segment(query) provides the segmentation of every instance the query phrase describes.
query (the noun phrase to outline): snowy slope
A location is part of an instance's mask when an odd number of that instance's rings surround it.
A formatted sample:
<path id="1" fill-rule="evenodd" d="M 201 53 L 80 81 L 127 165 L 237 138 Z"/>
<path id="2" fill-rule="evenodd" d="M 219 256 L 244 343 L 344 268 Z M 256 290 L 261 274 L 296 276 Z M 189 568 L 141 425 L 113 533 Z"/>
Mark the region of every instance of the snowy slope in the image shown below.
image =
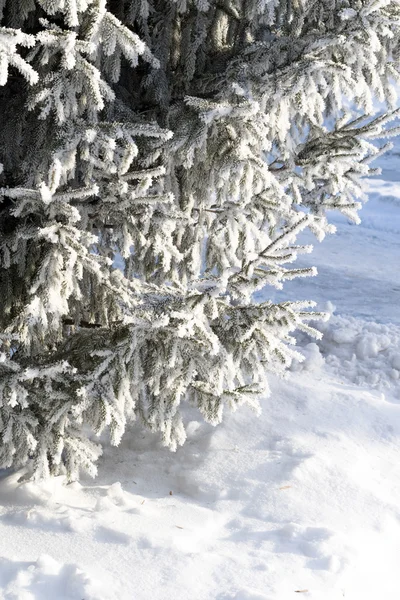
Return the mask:
<path id="1" fill-rule="evenodd" d="M 107 448 L 96 480 L 66 485 L 62 478 L 40 485 L 19 481 L 23 473 L 2 472 L 0 483 L 0 599 L 15 600 L 287 600 L 298 597 L 319 600 L 394 600 L 400 599 L 400 309 L 400 183 L 395 153 L 385 162 L 383 176 L 370 182 L 370 201 L 363 210 L 363 223 L 357 227 L 338 221 L 338 234 L 323 242 L 306 261 L 318 265 L 319 278 L 294 282 L 283 292 L 288 297 L 315 298 L 324 309 L 336 304 L 336 313 L 324 327 L 324 339 L 317 344 L 307 338 L 298 338 L 307 360 L 294 366 L 285 381 L 271 380 L 272 395 L 262 401 L 264 414 L 258 419 L 247 409 L 226 417 L 224 424 L 215 429 L 201 422 L 196 412 L 189 412 L 189 441 L 175 455 L 162 448 L 155 437 L 133 428 L 118 450 Z"/>
<path id="2" fill-rule="evenodd" d="M 336 234 L 328 236 L 320 243 L 309 233 L 303 235 L 301 242 L 314 245 L 314 253 L 302 256 L 299 265 L 305 267 L 316 265 L 318 269 L 318 276 L 314 278 L 301 278 L 287 283 L 283 291 L 274 293 L 274 299 L 313 299 L 320 302 L 331 301 L 338 309 L 340 313 L 386 323 L 390 322 L 400 325 L 400 237 L 400 158 L 399 161 L 399 183 L 374 178 L 368 182 L 369 200 L 360 211 L 361 225 L 354 225 L 341 216 L 333 214 L 331 220 L 337 228 Z M 263 300 L 263 291 L 257 297 Z"/>

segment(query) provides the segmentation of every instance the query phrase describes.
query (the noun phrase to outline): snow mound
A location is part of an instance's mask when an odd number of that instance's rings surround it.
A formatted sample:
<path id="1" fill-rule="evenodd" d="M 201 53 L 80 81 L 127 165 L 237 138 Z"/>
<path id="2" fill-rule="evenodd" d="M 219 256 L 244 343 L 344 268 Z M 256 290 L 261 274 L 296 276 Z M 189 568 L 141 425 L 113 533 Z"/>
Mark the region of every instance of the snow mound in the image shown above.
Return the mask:
<path id="1" fill-rule="evenodd" d="M 395 206 L 400 208 L 400 183 L 396 181 L 385 181 L 381 179 L 369 179 L 368 182 L 368 189 L 370 196 L 376 197 L 375 196 L 379 197 L 381 201 Z M 397 168 L 398 170 L 398 163 Z"/>
<path id="2" fill-rule="evenodd" d="M 51 599 L 58 600 L 75 600 L 79 599 L 92 600 L 102 600 L 105 596 L 111 599 L 111 590 L 105 590 L 98 580 L 98 575 L 93 578 L 73 564 L 62 564 L 43 553 L 36 562 L 27 562 L 15 561 L 5 558 L 0 558 L 0 600 L 47 600 Z"/>
<path id="3" fill-rule="evenodd" d="M 323 338 L 315 343 L 308 343 L 309 337 L 302 336 L 299 341 L 305 359 L 303 363 L 293 362 L 292 371 L 306 371 L 318 374 L 325 365 L 325 372 L 338 378 L 343 381 L 389 393 L 393 395 L 395 399 L 400 401 L 400 327 L 392 324 L 383 324 L 365 321 L 354 317 L 332 316 L 328 322 L 314 324 L 323 334 Z"/>

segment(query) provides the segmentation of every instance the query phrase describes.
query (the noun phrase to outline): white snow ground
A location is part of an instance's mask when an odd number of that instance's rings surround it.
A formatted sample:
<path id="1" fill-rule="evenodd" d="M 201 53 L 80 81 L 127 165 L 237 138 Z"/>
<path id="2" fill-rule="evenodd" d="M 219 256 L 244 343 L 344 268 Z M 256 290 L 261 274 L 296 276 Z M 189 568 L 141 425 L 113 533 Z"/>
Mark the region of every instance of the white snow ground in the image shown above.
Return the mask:
<path id="1" fill-rule="evenodd" d="M 358 228 L 338 219 L 338 235 L 317 246 L 310 260 L 319 267 L 319 278 L 294 282 L 284 290 L 287 297 L 316 299 L 321 306 L 332 310 L 329 300 L 336 304 L 336 313 L 324 327 L 325 335 L 321 342 L 298 338 L 307 360 L 294 366 L 286 381 L 271 380 L 272 396 L 264 400 L 261 418 L 244 409 L 226 417 L 224 424 L 215 429 L 201 422 L 195 411 L 189 413 L 189 442 L 174 455 L 160 446 L 156 438 L 136 428 L 126 435 L 120 449 L 106 449 L 96 480 L 66 485 L 61 477 L 44 484 L 18 483 L 21 473 L 0 472 L 0 600 L 287 600 L 299 598 L 322 600 L 400 600 L 400 175 L 396 171 L 400 162 L 394 153 L 385 163 L 382 178 L 370 181 L 370 201 L 362 211 L 363 223 Z"/>

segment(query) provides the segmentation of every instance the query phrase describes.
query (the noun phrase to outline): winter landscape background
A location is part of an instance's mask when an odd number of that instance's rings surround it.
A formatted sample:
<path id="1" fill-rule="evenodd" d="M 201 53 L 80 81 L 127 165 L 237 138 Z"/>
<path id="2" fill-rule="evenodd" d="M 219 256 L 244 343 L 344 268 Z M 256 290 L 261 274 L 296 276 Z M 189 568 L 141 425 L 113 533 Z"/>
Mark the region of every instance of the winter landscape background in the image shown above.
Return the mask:
<path id="1" fill-rule="evenodd" d="M 271 380 L 272 395 L 263 401 L 263 413 L 259 419 L 246 408 L 226 417 L 223 424 L 215 429 L 201 421 L 196 411 L 189 415 L 188 442 L 174 454 L 161 447 L 157 436 L 134 429 L 126 434 L 119 449 L 105 449 L 97 479 L 67 485 L 61 476 L 42 484 L 18 482 L 24 472 L 1 471 L 0 490 L 0 598 L 10 600 L 187 600 L 287 600 L 298 597 L 319 600 L 398 600 L 400 593 L 399 557 L 400 553 L 400 193 L 400 142 L 381 162 L 382 174 L 367 183 L 370 199 L 361 212 L 362 224 L 356 228 L 341 217 L 334 217 L 339 230 L 304 259 L 302 265 L 317 265 L 319 277 L 289 282 L 279 297 L 315 299 L 320 308 L 334 312 L 329 322 L 322 325 L 325 338 L 316 344 L 304 336 L 298 339 L 306 361 L 293 366 L 286 381 Z"/>

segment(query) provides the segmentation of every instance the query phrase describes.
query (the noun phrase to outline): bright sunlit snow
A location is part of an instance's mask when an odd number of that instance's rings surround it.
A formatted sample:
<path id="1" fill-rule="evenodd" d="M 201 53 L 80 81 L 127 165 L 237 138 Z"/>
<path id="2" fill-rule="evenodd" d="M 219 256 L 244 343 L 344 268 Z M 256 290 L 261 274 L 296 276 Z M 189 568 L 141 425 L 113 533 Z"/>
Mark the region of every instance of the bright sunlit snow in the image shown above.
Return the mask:
<path id="1" fill-rule="evenodd" d="M 338 234 L 315 246 L 314 253 L 301 259 L 304 266 L 317 265 L 319 277 L 294 281 L 274 298 L 316 299 L 320 307 L 334 313 L 329 322 L 318 326 L 325 332 L 321 343 L 300 335 L 299 343 L 306 358 L 304 363 L 294 363 L 286 381 L 271 380 L 272 395 L 263 401 L 263 413 L 259 419 L 246 408 L 226 417 L 223 424 L 215 429 L 201 421 L 195 410 L 189 414 L 188 443 L 174 454 L 160 446 L 158 439 L 136 428 L 126 433 L 120 448 L 108 448 L 99 464 L 99 478 L 66 485 L 62 477 L 40 485 L 19 481 L 24 472 L 0 472 L 0 598 L 10 600 L 287 600 L 298 598 L 320 600 L 398 600 L 400 593 L 400 215 L 400 161 L 395 152 L 383 162 L 383 175 L 369 182 L 370 201 L 361 212 L 362 224 L 357 227 L 337 218 Z"/>

